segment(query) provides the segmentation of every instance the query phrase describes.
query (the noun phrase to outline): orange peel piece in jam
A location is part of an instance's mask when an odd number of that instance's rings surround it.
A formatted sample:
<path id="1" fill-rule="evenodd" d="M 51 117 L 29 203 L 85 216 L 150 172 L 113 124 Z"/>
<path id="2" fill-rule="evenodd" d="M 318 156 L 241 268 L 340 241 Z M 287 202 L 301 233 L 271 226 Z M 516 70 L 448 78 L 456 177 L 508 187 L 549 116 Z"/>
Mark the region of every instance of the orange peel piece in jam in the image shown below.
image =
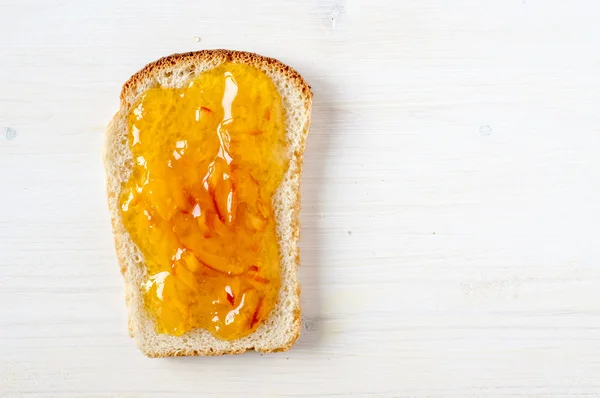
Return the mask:
<path id="1" fill-rule="evenodd" d="M 133 169 L 129 180 L 123 185 L 119 200 L 121 216 L 125 227 L 144 258 L 147 276 L 141 287 L 146 308 L 156 321 L 157 332 L 178 335 L 202 327 L 219 339 L 230 340 L 250 334 L 267 318 L 276 303 L 280 287 L 280 257 L 272 199 L 289 164 L 281 98 L 272 80 L 265 74 L 252 66 L 228 62 L 198 75 L 183 88 L 158 87 L 147 90 L 132 107 L 128 116 L 129 142 L 133 157 Z"/>

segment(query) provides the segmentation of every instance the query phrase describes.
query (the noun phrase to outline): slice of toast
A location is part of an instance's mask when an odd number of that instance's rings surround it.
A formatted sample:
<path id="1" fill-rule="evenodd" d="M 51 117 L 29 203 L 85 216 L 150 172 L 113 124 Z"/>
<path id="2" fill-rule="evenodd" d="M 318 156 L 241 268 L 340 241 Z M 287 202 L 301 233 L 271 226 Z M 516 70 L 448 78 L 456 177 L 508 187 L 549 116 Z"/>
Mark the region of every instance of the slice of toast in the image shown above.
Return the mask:
<path id="1" fill-rule="evenodd" d="M 107 127 L 103 157 L 107 178 L 107 191 L 117 256 L 125 282 L 130 334 L 141 351 L 149 357 L 238 354 L 252 349 L 262 352 L 284 351 L 289 349 L 299 337 L 301 326 L 300 297 L 300 286 L 296 276 L 299 259 L 298 241 L 299 235 L 300 178 L 306 139 L 310 124 L 312 97 L 310 87 L 296 71 L 276 60 L 251 53 L 225 50 L 206 50 L 168 56 L 149 64 L 135 74 L 124 84 L 120 98 L 120 109 Z M 123 184 L 129 179 L 133 166 L 132 154 L 129 146 L 127 116 L 130 108 L 145 91 L 153 87 L 182 87 L 200 73 L 215 67 L 227 61 L 248 64 L 263 71 L 271 78 L 280 94 L 285 112 L 285 123 L 290 163 L 282 181 L 273 198 L 273 203 L 280 254 L 281 286 L 277 303 L 266 320 L 250 335 L 231 341 L 217 339 L 206 330 L 196 329 L 179 336 L 156 333 L 155 322 L 144 306 L 142 292 L 140 288 L 146 277 L 146 270 L 143 257 L 123 225 L 118 206 L 118 200 Z"/>

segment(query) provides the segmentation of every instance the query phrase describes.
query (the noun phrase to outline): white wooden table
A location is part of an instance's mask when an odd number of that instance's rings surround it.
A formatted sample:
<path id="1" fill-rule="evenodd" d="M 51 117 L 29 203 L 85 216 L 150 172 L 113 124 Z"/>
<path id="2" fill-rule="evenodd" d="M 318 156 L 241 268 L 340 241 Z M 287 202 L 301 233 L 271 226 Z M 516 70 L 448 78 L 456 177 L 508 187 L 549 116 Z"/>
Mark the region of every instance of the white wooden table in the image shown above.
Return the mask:
<path id="1" fill-rule="evenodd" d="M 378 397 L 423 396 L 600 396 L 600 2 L 593 0 L 346 0 L 250 1 L 0 0 L 0 396 L 117 397 L 260 396 L 357 396 Z M 273 355 L 246 354 L 234 357 L 149 360 L 141 355 L 127 335 L 123 285 L 112 244 L 100 154 L 104 128 L 117 108 L 121 83 L 146 63 L 167 54 L 206 48 L 244 49 L 275 57 L 299 70 L 314 89 L 314 110 L 302 184 L 302 267 L 304 334 L 292 351 Z"/>

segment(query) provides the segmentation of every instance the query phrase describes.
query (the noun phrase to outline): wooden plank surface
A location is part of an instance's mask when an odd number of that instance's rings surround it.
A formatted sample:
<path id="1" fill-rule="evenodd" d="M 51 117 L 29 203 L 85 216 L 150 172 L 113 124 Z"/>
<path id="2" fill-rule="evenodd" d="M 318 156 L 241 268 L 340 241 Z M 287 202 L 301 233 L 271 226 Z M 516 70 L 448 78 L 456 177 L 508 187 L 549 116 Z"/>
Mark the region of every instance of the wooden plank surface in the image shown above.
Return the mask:
<path id="1" fill-rule="evenodd" d="M 565 396 L 600 396 L 600 246 L 596 239 L 600 216 L 600 3 L 592 0 L 439 0 L 159 1 L 65 1 L 0 0 L 0 396 L 95 397 L 279 396 Z M 303 336 L 291 352 L 272 355 L 247 354 L 235 357 L 150 360 L 142 356 L 128 337 L 122 284 L 112 244 L 100 154 L 104 127 L 117 109 L 120 84 L 146 63 L 166 54 L 208 48 L 243 49 L 274 57 L 295 67 L 314 88 L 314 110 L 302 184 L 302 281 L 305 324 Z"/>

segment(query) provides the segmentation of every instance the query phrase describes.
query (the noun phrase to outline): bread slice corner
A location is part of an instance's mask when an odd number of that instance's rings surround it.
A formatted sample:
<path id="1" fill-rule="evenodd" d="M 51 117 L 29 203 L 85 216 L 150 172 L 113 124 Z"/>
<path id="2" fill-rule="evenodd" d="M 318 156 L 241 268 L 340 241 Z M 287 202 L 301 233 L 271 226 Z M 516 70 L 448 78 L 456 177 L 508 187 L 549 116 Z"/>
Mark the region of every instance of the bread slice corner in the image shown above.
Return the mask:
<path id="1" fill-rule="evenodd" d="M 310 87 L 298 73 L 290 67 L 274 59 L 247 52 L 224 50 L 205 50 L 167 56 L 149 64 L 135 74 L 124 84 L 120 98 L 120 108 L 106 130 L 103 157 L 107 179 L 107 191 L 116 251 L 125 285 L 129 332 L 139 349 L 149 357 L 238 354 L 252 349 L 265 353 L 289 350 L 301 334 L 300 287 L 296 274 L 300 259 L 298 246 L 299 232 L 300 182 L 305 145 L 311 119 L 312 93 Z M 270 77 L 279 91 L 285 111 L 285 123 L 290 163 L 282 181 L 274 196 L 273 201 L 281 263 L 281 288 L 277 302 L 270 315 L 254 333 L 236 340 L 226 341 L 215 338 L 207 330 L 197 329 L 180 336 L 156 333 L 155 322 L 145 309 L 140 287 L 145 278 L 146 270 L 143 257 L 123 225 L 118 208 L 118 200 L 123 183 L 127 181 L 132 171 L 133 161 L 128 139 L 127 115 L 131 107 L 146 90 L 153 87 L 182 87 L 200 73 L 225 62 L 244 63 L 260 69 Z"/>

